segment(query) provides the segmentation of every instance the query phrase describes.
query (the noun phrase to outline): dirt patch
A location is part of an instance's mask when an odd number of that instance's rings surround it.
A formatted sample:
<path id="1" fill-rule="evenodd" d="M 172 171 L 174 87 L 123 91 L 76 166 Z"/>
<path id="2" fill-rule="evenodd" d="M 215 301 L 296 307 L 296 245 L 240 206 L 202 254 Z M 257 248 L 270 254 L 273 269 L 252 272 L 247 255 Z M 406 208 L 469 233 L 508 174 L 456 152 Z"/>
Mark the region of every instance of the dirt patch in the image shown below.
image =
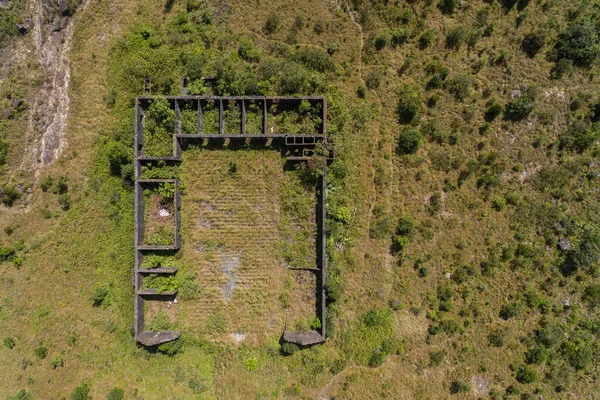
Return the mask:
<path id="1" fill-rule="evenodd" d="M 240 255 L 241 254 L 237 253 L 230 257 L 226 255 L 222 255 L 221 271 L 228 279 L 221 289 L 226 300 L 230 300 L 234 291 L 237 286 L 237 279 L 236 272 L 240 266 Z"/>

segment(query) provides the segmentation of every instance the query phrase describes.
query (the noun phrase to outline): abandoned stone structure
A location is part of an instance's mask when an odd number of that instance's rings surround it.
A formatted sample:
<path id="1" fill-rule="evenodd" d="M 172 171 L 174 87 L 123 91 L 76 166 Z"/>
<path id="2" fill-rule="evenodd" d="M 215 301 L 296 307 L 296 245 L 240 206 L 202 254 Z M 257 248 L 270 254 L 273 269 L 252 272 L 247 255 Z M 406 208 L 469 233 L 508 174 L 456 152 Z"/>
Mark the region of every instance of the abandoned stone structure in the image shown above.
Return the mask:
<path id="1" fill-rule="evenodd" d="M 179 234 L 181 197 L 178 179 L 142 179 L 142 166 L 152 162 L 161 160 L 170 163 L 180 163 L 182 150 L 187 142 L 242 141 L 282 146 L 288 151 L 285 162 L 292 163 L 309 161 L 319 143 L 328 149 L 326 124 L 327 106 L 325 97 L 231 97 L 209 96 L 165 96 L 175 113 L 175 128 L 172 136 L 173 140 L 172 155 L 164 157 L 146 156 L 144 149 L 144 129 L 146 112 L 153 99 L 151 95 L 136 98 L 135 111 L 135 261 L 133 272 L 133 284 L 135 291 L 135 337 L 138 342 L 146 346 L 153 346 L 177 339 L 181 335 L 181 331 L 166 331 L 160 332 L 146 331 L 144 321 L 144 300 L 156 300 L 173 301 L 177 295 L 177 291 L 161 292 L 151 289 L 143 289 L 143 279 L 150 274 L 159 274 L 170 275 L 177 273 L 177 268 L 157 268 L 147 269 L 141 268 L 144 256 L 150 253 L 171 252 L 178 250 L 181 246 L 181 239 Z M 326 301 L 325 286 L 327 259 L 325 239 L 326 203 L 326 166 L 321 164 L 322 173 L 317 184 L 317 201 L 316 268 L 310 268 L 317 272 L 317 312 L 322 326 L 316 331 L 295 332 L 286 330 L 282 335 L 285 341 L 305 346 L 324 342 L 326 338 Z M 175 222 L 173 243 L 169 245 L 150 245 L 145 242 L 144 233 L 144 212 L 145 208 L 144 187 L 155 184 L 169 183 L 175 186 L 174 204 Z M 268 131 L 268 119 L 271 106 L 280 104 L 292 109 L 297 109 L 304 102 L 316 106 L 320 111 L 321 125 L 318 132 L 309 134 L 293 134 L 272 130 Z M 226 132 L 226 125 L 224 120 L 225 106 L 233 104 L 241 110 L 239 132 Z M 262 110 L 262 132 L 249 133 L 246 129 L 247 117 L 246 110 L 251 105 Z M 182 133 L 181 125 L 181 111 L 184 106 L 189 109 L 197 110 L 197 133 Z M 218 133 L 208 133 L 203 130 L 204 122 L 204 108 L 209 104 L 219 110 Z M 327 161 L 331 160 L 334 154 L 328 150 Z"/>

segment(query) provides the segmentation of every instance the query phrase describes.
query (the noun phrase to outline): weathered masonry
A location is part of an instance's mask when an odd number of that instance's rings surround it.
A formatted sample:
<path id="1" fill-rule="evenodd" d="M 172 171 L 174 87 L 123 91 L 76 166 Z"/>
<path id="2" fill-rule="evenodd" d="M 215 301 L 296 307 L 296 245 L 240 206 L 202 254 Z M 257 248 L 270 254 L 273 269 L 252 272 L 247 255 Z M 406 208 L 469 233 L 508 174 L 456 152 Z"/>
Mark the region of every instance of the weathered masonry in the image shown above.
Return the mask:
<path id="1" fill-rule="evenodd" d="M 150 253 L 170 252 L 177 251 L 181 246 L 181 239 L 179 235 L 181 196 L 179 192 L 179 182 L 175 179 L 142 179 L 142 166 L 160 160 L 170 163 L 180 163 L 182 150 L 187 142 L 207 143 L 213 141 L 241 141 L 282 146 L 287 150 L 286 163 L 308 162 L 314 155 L 317 147 L 329 149 L 326 125 L 327 106 L 325 97 L 230 97 L 208 96 L 165 96 L 175 113 L 175 127 L 172 137 L 172 154 L 160 157 L 145 155 L 144 132 L 146 111 L 154 98 L 150 95 L 136 98 L 135 111 L 135 262 L 133 273 L 133 284 L 135 291 L 135 339 L 145 346 L 153 346 L 176 339 L 181 335 L 181 331 L 146 331 L 144 321 L 144 300 L 158 300 L 171 301 L 176 298 L 177 292 L 160 292 L 150 289 L 143 289 L 143 279 L 150 274 L 177 274 L 177 268 L 161 268 L 145 269 L 141 268 L 144 256 Z M 317 312 L 321 322 L 320 330 L 299 332 L 287 331 L 283 332 L 283 340 L 301 345 L 309 345 L 323 342 L 326 338 L 326 300 L 325 287 L 327 259 L 325 238 L 326 200 L 326 164 L 320 166 L 322 172 L 317 184 L 317 201 L 316 268 L 310 268 L 317 271 Z M 174 236 L 171 245 L 148 245 L 144 239 L 145 187 L 159 184 L 169 184 L 174 186 Z M 280 132 L 275 128 L 268 129 L 271 106 L 281 105 L 290 109 L 296 109 L 307 103 L 320 109 L 321 122 L 318 130 L 309 134 Z M 182 133 L 182 109 L 197 111 L 197 125 L 194 133 Z M 209 133 L 204 130 L 204 111 L 207 106 L 218 110 L 218 131 Z M 231 132 L 225 121 L 225 113 L 230 105 L 235 105 L 235 110 L 239 109 L 239 131 Z M 251 106 L 253 111 L 259 109 L 262 116 L 262 128 L 251 132 L 247 128 L 247 111 Z M 325 157 L 329 162 L 334 155 L 328 149 Z"/>

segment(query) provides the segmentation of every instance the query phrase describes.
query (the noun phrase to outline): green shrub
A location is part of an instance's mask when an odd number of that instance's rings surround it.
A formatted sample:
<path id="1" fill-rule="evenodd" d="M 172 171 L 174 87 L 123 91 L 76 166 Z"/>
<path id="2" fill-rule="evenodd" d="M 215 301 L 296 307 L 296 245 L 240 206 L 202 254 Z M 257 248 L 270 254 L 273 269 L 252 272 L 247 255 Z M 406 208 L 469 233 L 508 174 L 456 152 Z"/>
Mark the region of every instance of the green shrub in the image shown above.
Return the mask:
<path id="1" fill-rule="evenodd" d="M 272 13 L 268 17 L 265 23 L 264 28 L 265 32 L 269 35 L 275 33 L 279 26 L 280 21 L 277 15 Z"/>
<path id="2" fill-rule="evenodd" d="M 319 47 L 302 47 L 296 51 L 293 57 L 295 61 L 299 62 L 309 68 L 319 72 L 331 72 L 335 71 L 335 61 L 327 52 Z"/>
<path id="3" fill-rule="evenodd" d="M 573 64 L 574 66 L 573 60 L 562 58 L 557 61 L 551 70 L 551 78 L 559 80 L 566 74 L 572 73 L 573 69 Z"/>
<path id="4" fill-rule="evenodd" d="M 71 201 L 69 196 L 67 195 L 69 194 L 62 194 L 58 196 L 57 200 L 63 211 L 67 211 L 70 209 L 71 205 Z"/>
<path id="5" fill-rule="evenodd" d="M 38 359 L 45 359 L 47 356 L 48 352 L 47 348 L 43 346 L 40 346 L 34 349 L 34 353 Z"/>
<path id="6" fill-rule="evenodd" d="M 13 206 L 14 202 L 20 197 L 20 193 L 15 185 L 7 185 L 0 189 L 0 200 L 5 206 L 9 207 Z"/>
<path id="7" fill-rule="evenodd" d="M 40 188 L 41 188 L 43 192 L 47 192 L 53 185 L 53 179 L 50 175 L 46 175 L 41 181 L 40 184 Z"/>
<path id="8" fill-rule="evenodd" d="M 372 368 L 378 367 L 382 365 L 385 361 L 387 356 L 379 349 L 375 349 L 371 355 L 368 362 L 368 366 Z"/>
<path id="9" fill-rule="evenodd" d="M 460 7 L 461 1 L 459 0 L 440 0 L 438 3 L 437 7 L 445 14 L 452 14 Z"/>
<path id="10" fill-rule="evenodd" d="M 600 131 L 597 126 L 593 126 L 585 120 L 575 120 L 564 133 L 559 135 L 559 147 L 562 149 L 573 150 L 580 153 L 591 147 L 600 137 Z"/>
<path id="11" fill-rule="evenodd" d="M 89 397 L 90 389 L 86 383 L 83 383 L 82 385 L 75 388 L 71 395 L 71 400 L 91 400 L 91 399 L 90 395 Z"/>
<path id="12" fill-rule="evenodd" d="M 124 393 L 123 389 L 118 388 L 113 388 L 108 394 L 107 396 L 107 400 L 123 400 L 124 398 Z"/>
<path id="13" fill-rule="evenodd" d="M 13 259 L 15 255 L 15 251 L 13 248 L 7 247 L 0 247 L 0 262 L 3 261 L 8 261 Z"/>
<path id="14" fill-rule="evenodd" d="M 4 165 L 7 161 L 8 153 L 8 146 L 2 137 L 0 137 L 0 166 Z"/>
<path id="15" fill-rule="evenodd" d="M 386 33 L 381 33 L 383 34 L 377 34 L 374 38 L 374 44 L 376 49 L 379 50 L 383 49 L 390 41 L 390 35 Z"/>
<path id="16" fill-rule="evenodd" d="M 496 102 L 493 102 L 492 104 L 487 107 L 484 115 L 484 119 L 488 122 L 491 122 L 504 111 L 502 105 Z"/>
<path id="17" fill-rule="evenodd" d="M 98 307 L 102 305 L 106 298 L 108 294 L 108 290 L 105 288 L 101 287 L 97 287 L 94 291 L 90 299 L 92 302 L 94 307 Z"/>
<path id="18" fill-rule="evenodd" d="M 521 46 L 522 50 L 526 53 L 528 57 L 533 58 L 539 51 L 543 46 L 545 42 L 545 36 L 541 33 L 528 33 L 523 39 Z"/>
<path id="19" fill-rule="evenodd" d="M 51 186 L 50 191 L 54 194 L 63 194 L 67 192 L 68 190 L 68 181 L 66 177 L 61 175 L 61 177 L 60 175 L 55 183 Z"/>
<path id="20" fill-rule="evenodd" d="M 64 367 L 64 361 L 61 356 L 57 357 L 52 361 L 50 365 L 52 369 L 56 369 L 60 367 Z"/>
<path id="21" fill-rule="evenodd" d="M 5 347 L 9 349 L 13 349 L 15 346 L 15 342 L 13 338 L 9 337 L 5 337 L 3 340 L 3 343 Z"/>
<path id="22" fill-rule="evenodd" d="M 451 383 L 450 388 L 450 392 L 453 394 L 466 393 L 470 392 L 471 388 L 469 384 L 463 381 L 457 380 L 456 380 Z"/>
<path id="23" fill-rule="evenodd" d="M 542 347 L 536 347 L 527 351 L 525 355 L 525 359 L 528 364 L 544 364 L 548 358 L 548 352 L 546 348 Z"/>
<path id="24" fill-rule="evenodd" d="M 454 94 L 455 98 L 460 101 L 462 101 L 468 97 L 472 89 L 473 83 L 473 78 L 470 76 L 460 75 L 456 75 L 450 80 L 448 87 L 449 92 Z"/>
<path id="25" fill-rule="evenodd" d="M 173 356 L 180 353 L 184 351 L 183 341 L 180 337 L 179 339 L 164 343 L 158 346 L 158 349 L 160 352 L 169 356 Z"/>
<path id="26" fill-rule="evenodd" d="M 522 365 L 517 368 L 516 377 L 517 381 L 524 384 L 533 383 L 539 380 L 539 376 L 537 370 L 530 366 L 526 365 Z"/>
<path id="27" fill-rule="evenodd" d="M 403 44 L 410 38 L 411 34 L 410 30 L 401 28 L 397 28 L 396 30 L 392 31 L 391 38 L 391 43 L 393 47 L 399 46 Z"/>
<path id="28" fill-rule="evenodd" d="M 31 399 L 31 395 L 25 389 L 21 389 L 16 395 L 8 398 L 10 400 L 29 400 Z"/>
<path id="29" fill-rule="evenodd" d="M 490 345 L 497 347 L 503 347 L 509 340 L 512 334 L 512 333 L 509 327 L 502 327 L 496 329 L 489 333 L 488 337 L 488 341 Z"/>
<path id="30" fill-rule="evenodd" d="M 406 85 L 401 88 L 399 92 L 399 96 L 397 108 L 397 112 L 401 123 L 406 124 L 411 122 L 417 115 L 421 109 L 421 98 L 419 93 L 413 88 L 410 86 Z"/>
<path id="31" fill-rule="evenodd" d="M 260 52 L 256 49 L 252 40 L 248 39 L 241 39 L 239 43 L 238 49 L 238 53 L 241 58 L 247 61 L 252 62 L 256 62 L 260 61 Z"/>
<path id="32" fill-rule="evenodd" d="M 508 319 L 516 317 L 521 314 L 521 313 L 523 309 L 523 303 L 519 302 L 520 301 L 516 301 L 514 302 L 508 303 L 503 305 L 500 310 L 499 315 L 502 319 L 508 320 Z"/>
<path id="33" fill-rule="evenodd" d="M 398 148 L 398 152 L 403 155 L 408 154 L 413 154 L 417 152 L 421 146 L 423 139 L 421 133 L 417 130 L 412 129 L 403 132 L 400 137 Z"/>
<path id="34" fill-rule="evenodd" d="M 587 229 L 582 235 L 581 239 L 573 245 L 571 250 L 568 253 L 563 268 L 563 272 L 570 273 L 580 270 L 587 272 L 594 275 L 598 268 L 598 261 L 600 261 L 600 235 Z"/>
<path id="35" fill-rule="evenodd" d="M 432 44 L 436 37 L 436 34 L 434 30 L 429 29 L 425 31 L 420 35 L 419 40 L 419 45 L 420 49 L 424 49 L 428 47 Z"/>
<path id="36" fill-rule="evenodd" d="M 430 359 L 430 366 L 435 367 L 439 366 L 443 360 L 444 360 L 448 353 L 444 350 L 440 350 L 438 351 L 434 351 L 429 353 Z"/>
<path id="37" fill-rule="evenodd" d="M 258 360 L 254 357 L 249 357 L 245 362 L 245 367 L 248 372 L 255 372 L 258 368 Z"/>
<path id="38" fill-rule="evenodd" d="M 446 48 L 455 50 L 459 50 L 466 41 L 468 36 L 466 31 L 461 25 L 450 30 L 446 37 Z"/>
<path id="39" fill-rule="evenodd" d="M 506 205 L 506 199 L 502 196 L 497 196 L 499 197 L 495 197 L 492 201 L 492 207 L 497 211 L 502 211 Z"/>
<path id="40" fill-rule="evenodd" d="M 568 25 L 566 31 L 560 34 L 555 44 L 555 48 L 557 59 L 567 59 L 571 60 L 576 64 L 582 66 L 590 66 L 597 60 L 600 55 L 600 39 L 597 25 L 593 22 L 589 20 L 584 20 L 577 22 L 573 22 Z"/>
<path id="41" fill-rule="evenodd" d="M 358 97 L 363 98 L 365 97 L 367 89 L 365 85 L 360 85 L 358 89 L 357 88 L 357 93 Z"/>
<path id="42" fill-rule="evenodd" d="M 296 344 L 285 342 L 281 347 L 280 351 L 284 356 L 288 356 L 293 354 L 300 350 L 300 349 Z"/>
<path id="43" fill-rule="evenodd" d="M 600 306 L 600 284 L 591 284 L 586 287 L 582 298 L 585 301 L 592 307 L 596 307 Z"/>
<path id="44" fill-rule="evenodd" d="M 384 73 L 380 70 L 372 70 L 372 71 L 368 73 L 366 78 L 365 79 L 365 83 L 368 89 L 378 89 L 380 85 L 381 77 Z"/>
<path id="45" fill-rule="evenodd" d="M 342 372 L 346 367 L 348 363 L 346 359 L 341 358 L 336 360 L 335 360 L 332 364 L 330 371 L 333 375 L 336 375 Z"/>
<path id="46" fill-rule="evenodd" d="M 414 219 L 411 217 L 407 215 L 403 215 L 399 220 L 396 230 L 396 234 L 398 235 L 405 236 L 409 236 L 412 234 L 415 224 Z"/>
<path id="47" fill-rule="evenodd" d="M 519 121 L 525 118 L 530 114 L 533 109 L 535 104 L 533 99 L 525 95 L 523 95 L 514 99 L 506 105 L 504 112 L 505 119 L 514 122 Z"/>

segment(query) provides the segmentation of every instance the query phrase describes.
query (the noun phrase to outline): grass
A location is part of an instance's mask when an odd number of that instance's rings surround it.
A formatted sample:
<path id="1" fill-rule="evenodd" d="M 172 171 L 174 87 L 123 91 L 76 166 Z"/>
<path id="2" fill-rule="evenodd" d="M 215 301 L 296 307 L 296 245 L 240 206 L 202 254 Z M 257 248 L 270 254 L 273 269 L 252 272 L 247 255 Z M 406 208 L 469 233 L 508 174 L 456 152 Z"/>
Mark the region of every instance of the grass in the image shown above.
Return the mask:
<path id="1" fill-rule="evenodd" d="M 315 307 L 305 315 L 295 312 L 288 314 L 280 301 L 284 296 L 301 304 L 312 297 L 315 302 L 315 281 L 313 276 L 313 290 L 303 290 L 304 296 L 295 294 L 294 281 L 287 287 L 288 276 L 296 274 L 286 269 L 286 247 L 294 243 L 289 235 L 295 230 L 290 224 L 291 211 L 283 205 L 294 201 L 309 204 L 303 217 L 308 221 L 314 213 L 314 194 L 294 191 L 293 183 L 300 184 L 298 178 L 290 184 L 288 180 L 295 172 L 283 172 L 280 152 L 267 148 L 229 149 L 194 148 L 183 152 L 181 180 L 186 189 L 182 201 L 182 213 L 183 263 L 193 267 L 195 275 L 203 277 L 199 282 L 201 296 L 194 300 L 182 303 L 182 324 L 191 330 L 200 329 L 215 340 L 231 342 L 233 333 L 243 333 L 248 343 L 258 344 L 277 340 L 285 324 L 292 325 L 296 318 L 308 318 L 315 315 Z M 224 321 L 216 331 L 210 329 L 217 316 Z M 310 240 L 308 236 L 301 236 L 299 241 Z"/>

